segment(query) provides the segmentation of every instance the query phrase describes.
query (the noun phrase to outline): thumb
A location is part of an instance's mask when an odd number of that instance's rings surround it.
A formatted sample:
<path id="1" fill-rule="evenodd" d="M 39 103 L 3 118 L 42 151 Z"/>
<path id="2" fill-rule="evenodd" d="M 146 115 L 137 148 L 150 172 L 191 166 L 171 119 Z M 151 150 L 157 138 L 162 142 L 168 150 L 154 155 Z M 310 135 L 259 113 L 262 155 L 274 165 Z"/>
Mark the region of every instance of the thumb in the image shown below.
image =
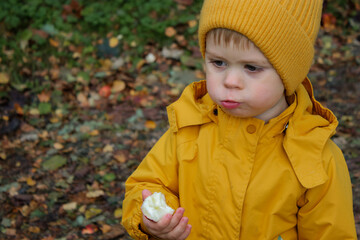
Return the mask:
<path id="1" fill-rule="evenodd" d="M 142 196 L 143 200 L 144 200 L 151 195 L 153 194 L 149 191 L 150 190 L 144 189 L 142 192 Z"/>

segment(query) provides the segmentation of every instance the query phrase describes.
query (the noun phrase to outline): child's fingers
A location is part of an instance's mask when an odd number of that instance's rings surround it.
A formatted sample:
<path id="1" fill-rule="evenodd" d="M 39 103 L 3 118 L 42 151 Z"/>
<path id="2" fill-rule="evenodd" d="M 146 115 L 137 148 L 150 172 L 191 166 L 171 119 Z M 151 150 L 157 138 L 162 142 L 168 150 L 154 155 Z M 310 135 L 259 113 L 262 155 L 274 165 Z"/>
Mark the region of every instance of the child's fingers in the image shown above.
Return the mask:
<path id="1" fill-rule="evenodd" d="M 170 238 L 181 239 L 185 239 L 189 234 L 192 226 L 188 225 L 188 221 L 189 221 L 187 217 L 182 217 L 178 225 L 176 226 L 175 227 L 172 231 L 168 233 L 168 235 Z"/>
<path id="2" fill-rule="evenodd" d="M 178 225 L 182 218 L 185 210 L 184 208 L 178 208 L 174 214 L 173 215 L 170 222 L 169 223 L 164 230 L 165 232 L 169 232 L 171 231 Z"/>
<path id="3" fill-rule="evenodd" d="M 186 239 L 189 235 L 191 231 L 192 227 L 191 225 L 187 224 L 187 225 L 184 232 L 179 236 L 178 240 L 182 240 Z"/>
<path id="4" fill-rule="evenodd" d="M 152 195 L 152 194 L 149 190 L 145 189 L 142 191 L 142 197 L 144 201 L 148 196 Z"/>

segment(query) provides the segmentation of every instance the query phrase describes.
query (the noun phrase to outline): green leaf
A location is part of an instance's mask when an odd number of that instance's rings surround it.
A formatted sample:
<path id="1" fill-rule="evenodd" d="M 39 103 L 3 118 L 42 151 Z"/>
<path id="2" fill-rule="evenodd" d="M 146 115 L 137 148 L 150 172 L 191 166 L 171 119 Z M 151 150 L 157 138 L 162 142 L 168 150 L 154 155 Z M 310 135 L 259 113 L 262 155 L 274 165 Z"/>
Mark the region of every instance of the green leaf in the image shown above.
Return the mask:
<path id="1" fill-rule="evenodd" d="M 56 155 L 43 162 L 42 167 L 46 170 L 54 170 L 59 168 L 65 165 L 67 161 L 68 160 L 64 157 L 59 155 Z"/>
<path id="2" fill-rule="evenodd" d="M 46 214 L 42 211 L 38 209 L 34 210 L 30 215 L 31 220 L 33 218 L 40 218 L 46 216 Z"/>
<path id="3" fill-rule="evenodd" d="M 110 182 L 115 180 L 116 176 L 114 173 L 107 173 L 109 174 L 105 174 L 103 177 L 104 181 Z"/>
<path id="4" fill-rule="evenodd" d="M 51 110 L 51 105 L 50 103 L 42 102 L 41 102 L 38 107 L 40 114 L 43 114 L 41 115 L 51 113 L 52 109 Z"/>

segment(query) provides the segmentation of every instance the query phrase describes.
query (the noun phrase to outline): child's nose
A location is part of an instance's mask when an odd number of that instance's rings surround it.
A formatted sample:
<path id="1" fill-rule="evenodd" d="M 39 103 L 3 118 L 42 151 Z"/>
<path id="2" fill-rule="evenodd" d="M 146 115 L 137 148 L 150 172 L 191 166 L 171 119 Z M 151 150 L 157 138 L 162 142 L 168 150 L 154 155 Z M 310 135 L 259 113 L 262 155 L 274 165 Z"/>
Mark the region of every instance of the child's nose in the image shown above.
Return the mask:
<path id="1" fill-rule="evenodd" d="M 224 84 L 226 88 L 236 88 L 241 89 L 244 87 L 244 83 L 242 73 L 239 71 L 235 71 L 229 71 L 224 80 Z"/>

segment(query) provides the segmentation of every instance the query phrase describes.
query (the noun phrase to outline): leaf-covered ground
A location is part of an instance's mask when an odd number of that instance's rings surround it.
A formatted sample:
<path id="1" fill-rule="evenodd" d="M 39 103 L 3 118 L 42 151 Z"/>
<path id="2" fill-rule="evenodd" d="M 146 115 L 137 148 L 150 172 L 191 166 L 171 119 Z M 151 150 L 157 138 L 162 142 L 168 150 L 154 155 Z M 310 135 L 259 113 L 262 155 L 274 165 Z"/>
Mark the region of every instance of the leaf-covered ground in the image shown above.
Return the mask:
<path id="1" fill-rule="evenodd" d="M 187 26 L 181 25 L 166 28 L 163 34 L 173 39 L 173 43 L 165 47 L 152 44 L 145 45 L 141 59 L 135 62 L 128 53 L 133 48 L 110 34 L 100 41 L 91 45 L 99 54 L 93 57 L 100 64 L 87 66 L 79 53 L 79 46 L 63 47 L 61 40 L 55 40 L 49 36 L 42 36 L 53 48 L 71 53 L 72 58 L 84 65 L 70 66 L 60 59 L 53 56 L 46 58 L 50 66 L 46 69 L 35 70 L 25 67 L 21 69 L 21 76 L 28 78 L 26 87 L 22 82 L 13 82 L 11 73 L 4 71 L 0 72 L 0 91 L 7 93 L 0 96 L 0 239 L 130 239 L 120 224 L 122 213 L 122 201 L 124 197 L 124 182 L 157 140 L 167 128 L 166 106 L 177 99 L 186 84 L 204 78 L 198 46 L 189 43 L 196 41 L 196 35 L 184 37 L 183 27 L 196 27 L 196 22 L 189 20 Z M 325 14 L 316 47 L 316 57 L 309 75 L 313 83 L 316 98 L 335 113 L 339 121 L 338 131 L 333 139 L 344 152 L 353 184 L 355 221 L 360 234 L 360 67 L 360 35 L 354 30 L 344 35 L 341 27 L 337 25 L 332 14 Z M 188 8 L 193 1 L 179 1 L 179 8 Z M 38 93 L 33 88 L 49 85 Z M 121 45 L 121 51 L 115 50 Z M 359 12 L 360 6 L 356 5 Z"/>

